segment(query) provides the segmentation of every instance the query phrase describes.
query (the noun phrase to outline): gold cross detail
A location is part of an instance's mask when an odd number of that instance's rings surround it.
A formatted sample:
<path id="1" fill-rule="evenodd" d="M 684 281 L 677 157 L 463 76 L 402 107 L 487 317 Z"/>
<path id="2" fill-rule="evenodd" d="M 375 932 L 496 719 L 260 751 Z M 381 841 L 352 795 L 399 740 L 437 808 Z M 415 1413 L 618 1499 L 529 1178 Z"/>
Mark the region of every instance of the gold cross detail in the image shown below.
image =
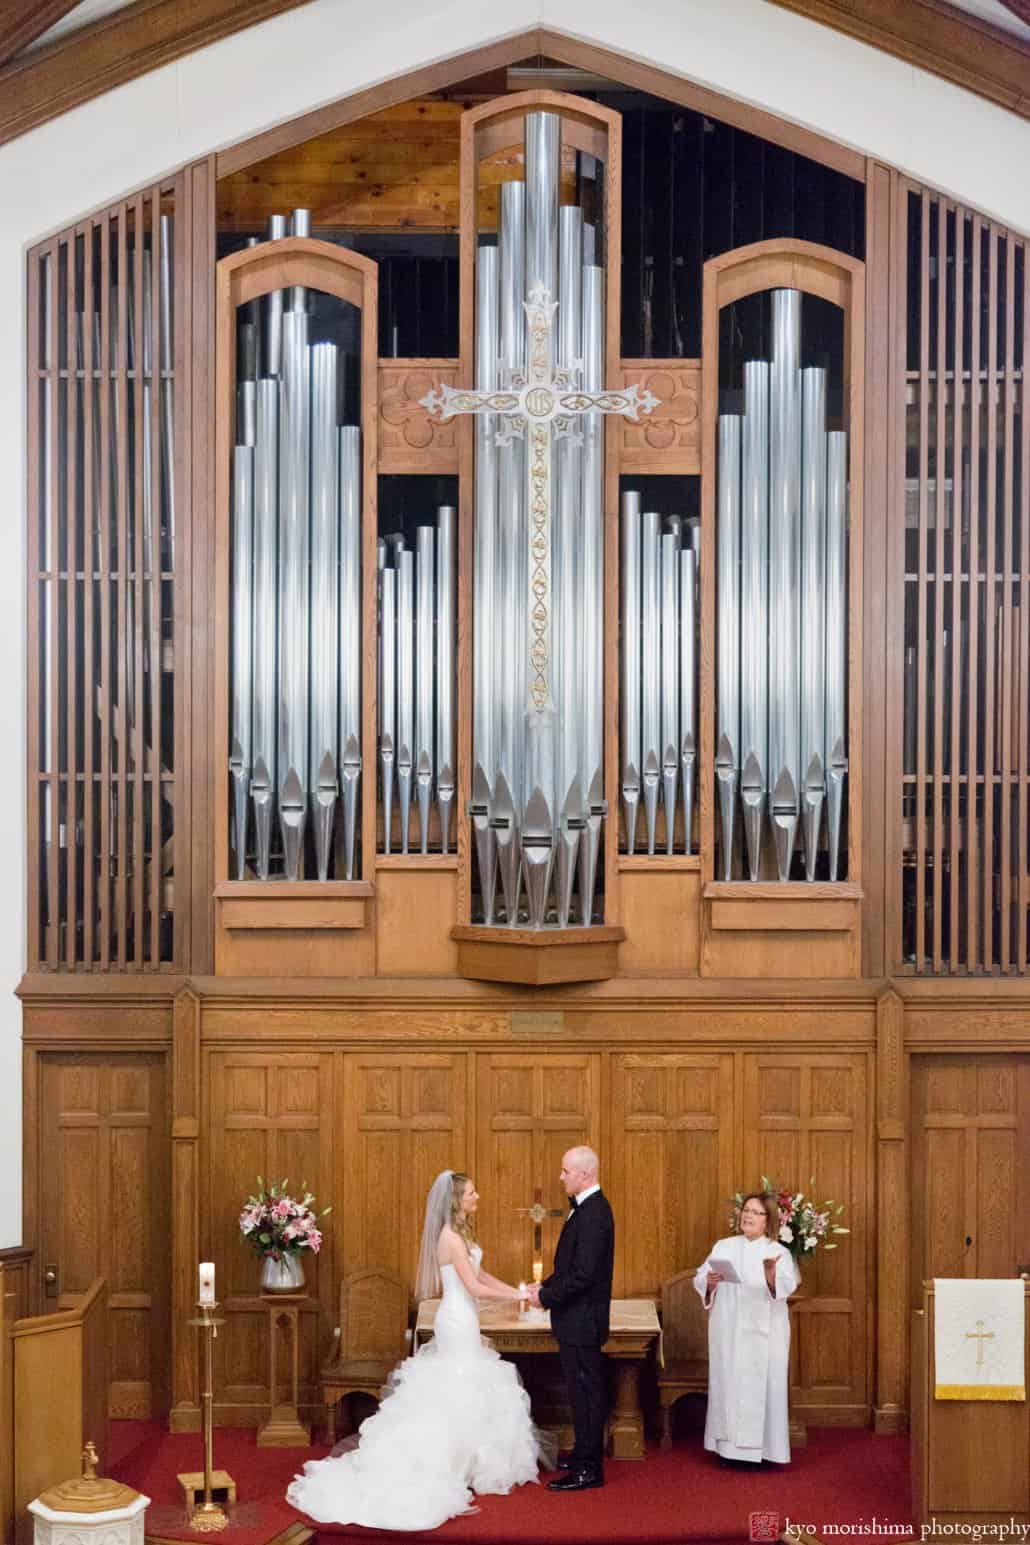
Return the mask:
<path id="1" fill-rule="evenodd" d="M 983 1332 L 982 1327 L 984 1322 L 977 1319 L 976 1324 L 978 1328 L 976 1332 L 965 1333 L 965 1339 L 977 1339 L 977 1367 L 983 1366 L 983 1340 L 988 1339 L 994 1339 L 994 1332 Z"/>

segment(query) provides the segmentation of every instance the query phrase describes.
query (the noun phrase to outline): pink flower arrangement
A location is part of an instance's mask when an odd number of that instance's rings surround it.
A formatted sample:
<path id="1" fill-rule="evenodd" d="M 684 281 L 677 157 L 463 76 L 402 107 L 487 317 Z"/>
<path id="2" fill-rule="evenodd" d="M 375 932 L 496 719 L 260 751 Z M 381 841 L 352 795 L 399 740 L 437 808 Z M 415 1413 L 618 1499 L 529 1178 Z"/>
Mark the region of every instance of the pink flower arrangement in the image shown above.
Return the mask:
<path id="1" fill-rule="evenodd" d="M 847 1235 L 850 1230 L 833 1221 L 844 1212 L 844 1204 L 835 1204 L 832 1199 L 820 1204 L 800 1192 L 794 1193 L 779 1187 L 766 1176 L 761 1176 L 762 1191 L 776 1197 L 779 1214 L 779 1240 L 795 1258 L 801 1258 L 812 1253 L 820 1243 L 826 1251 L 837 1248 L 837 1241 L 829 1239 L 828 1235 Z M 736 1192 L 734 1199 L 733 1212 L 730 1221 L 734 1231 L 738 1230 L 744 1192 Z M 815 1186 L 814 1178 L 810 1177 L 810 1186 Z"/>
<path id="2" fill-rule="evenodd" d="M 303 1196 L 299 1201 L 286 1194 L 287 1178 L 269 1187 L 266 1193 L 263 1177 L 258 1176 L 258 1193 L 247 1198 L 239 1219 L 241 1234 L 260 1256 L 272 1256 L 275 1260 L 306 1250 L 319 1253 L 324 1235 L 318 1226 L 319 1219 L 333 1210 L 329 1206 L 317 1215 L 311 1205 L 315 1199 L 302 1182 Z"/>

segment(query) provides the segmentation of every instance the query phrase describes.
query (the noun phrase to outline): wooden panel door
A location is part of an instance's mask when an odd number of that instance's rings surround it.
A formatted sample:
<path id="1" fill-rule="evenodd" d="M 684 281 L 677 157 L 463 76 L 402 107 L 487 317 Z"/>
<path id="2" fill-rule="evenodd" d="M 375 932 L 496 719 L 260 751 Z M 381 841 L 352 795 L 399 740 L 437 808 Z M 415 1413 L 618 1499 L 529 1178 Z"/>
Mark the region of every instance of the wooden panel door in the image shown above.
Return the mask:
<path id="1" fill-rule="evenodd" d="M 659 1296 L 663 1279 L 703 1261 L 714 1239 L 728 1232 L 728 1199 L 733 1191 L 733 1054 L 628 1053 L 613 1057 L 610 1187 L 617 1218 L 623 1222 L 617 1236 L 615 1296 Z M 705 1355 L 703 1342 L 694 1355 Z"/>
<path id="2" fill-rule="evenodd" d="M 752 1054 L 744 1057 L 743 1182 L 755 1186 L 763 1174 L 782 1186 L 845 1204 L 844 1223 L 851 1231 L 834 1251 L 821 1251 L 802 1265 L 803 1286 L 793 1315 L 792 1399 L 814 1421 L 856 1421 L 868 1403 L 867 1362 L 871 1296 L 867 1254 L 868 1156 L 868 1067 L 865 1055 L 800 1053 Z"/>
<path id="3" fill-rule="evenodd" d="M 525 1052 L 482 1055 L 479 1059 L 477 1080 L 476 1181 L 481 1195 L 479 1229 L 490 1272 L 504 1281 L 517 1282 L 531 1276 L 533 1238 L 532 1223 L 518 1211 L 533 1205 L 536 1189 L 541 1190 L 543 1205 L 560 1213 L 543 1225 L 543 1258 L 545 1275 L 549 1272 L 567 1204 L 559 1179 L 563 1152 L 582 1142 L 596 1147 L 600 1140 L 600 1055 Z"/>
<path id="4" fill-rule="evenodd" d="M 332 1054 L 313 1052 L 230 1052 L 211 1053 L 209 1064 L 209 1160 L 206 1172 L 207 1201 L 202 1239 L 216 1266 L 216 1283 L 227 1321 L 215 1344 L 214 1378 L 218 1420 L 247 1425 L 267 1415 L 269 1382 L 268 1311 L 260 1296 L 260 1261 L 239 1235 L 238 1215 L 247 1196 L 257 1190 L 258 1175 L 270 1184 L 286 1180 L 291 1195 L 314 1192 L 317 1210 L 339 1201 L 333 1190 Z M 322 1252 L 304 1254 L 306 1302 L 300 1317 L 302 1403 L 316 1399 L 317 1372 L 330 1348 L 336 1301 L 335 1247 L 338 1205 L 328 1220 Z"/>
<path id="5" fill-rule="evenodd" d="M 935 1277 L 1008 1277 L 1030 1264 L 1030 1220 L 1022 1197 L 1030 1170 L 1030 1056 L 940 1056 L 913 1058 L 911 1084 L 913 1112 L 912 1260 L 911 1289 L 914 1307 L 921 1304 L 923 1279 Z"/>
<path id="6" fill-rule="evenodd" d="M 342 1056 L 343 1145 L 337 1187 L 345 1218 L 337 1223 L 343 1246 L 342 1276 L 368 1265 L 393 1271 L 413 1288 L 428 1188 L 443 1169 L 462 1169 L 468 1165 L 466 1104 L 467 1056 L 461 1053 L 393 1053 L 349 1053 Z"/>
<path id="7" fill-rule="evenodd" d="M 109 1413 L 112 1417 L 163 1418 L 168 1409 L 169 1287 L 169 1122 L 165 1058 L 159 1054 L 79 1054 L 43 1056 L 41 1133 L 39 1270 L 56 1269 L 59 1292 L 42 1300 L 45 1311 L 73 1306 L 100 1275 L 109 1285 Z"/>

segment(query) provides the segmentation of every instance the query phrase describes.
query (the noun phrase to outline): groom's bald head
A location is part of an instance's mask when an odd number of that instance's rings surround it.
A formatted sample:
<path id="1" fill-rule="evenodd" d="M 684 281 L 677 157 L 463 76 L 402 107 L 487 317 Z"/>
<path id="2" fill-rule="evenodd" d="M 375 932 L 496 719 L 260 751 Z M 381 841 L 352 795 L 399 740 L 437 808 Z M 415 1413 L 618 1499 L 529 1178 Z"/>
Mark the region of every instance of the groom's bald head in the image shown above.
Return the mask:
<path id="1" fill-rule="evenodd" d="M 574 1196 L 596 1184 L 598 1179 L 599 1163 L 598 1155 L 591 1147 L 580 1145 L 569 1149 L 563 1156 L 560 1177 L 567 1195 Z"/>

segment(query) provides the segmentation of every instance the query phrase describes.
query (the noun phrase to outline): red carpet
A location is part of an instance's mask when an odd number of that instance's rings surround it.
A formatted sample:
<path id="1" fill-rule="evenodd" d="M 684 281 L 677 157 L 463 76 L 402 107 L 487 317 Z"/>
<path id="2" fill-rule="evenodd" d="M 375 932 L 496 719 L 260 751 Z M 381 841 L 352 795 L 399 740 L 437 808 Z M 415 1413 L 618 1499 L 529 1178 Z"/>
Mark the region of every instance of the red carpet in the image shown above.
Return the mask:
<path id="1" fill-rule="evenodd" d="M 702 1450 L 697 1434 L 685 1435 L 670 1452 L 651 1451 L 645 1463 L 608 1463 L 604 1490 L 558 1497 L 537 1486 L 525 1486 L 509 1497 L 484 1497 L 476 1514 L 452 1520 L 434 1532 L 397 1535 L 354 1527 L 318 1527 L 320 1545 L 339 1545 L 339 1541 L 452 1541 L 472 1545 L 669 1545 L 692 1541 L 730 1545 L 749 1540 L 750 1513 L 776 1514 L 779 1533 L 789 1521 L 805 1525 L 848 1524 L 868 1538 L 910 1521 L 907 1437 L 878 1437 L 866 1431 L 824 1428 L 810 1430 L 808 1445 L 788 1468 L 764 1467 L 753 1472 L 727 1468 Z M 234 1476 L 240 1498 L 230 1526 L 218 1538 L 227 1545 L 264 1545 L 301 1517 L 282 1500 L 287 1484 L 305 1460 L 328 1452 L 323 1444 L 308 1450 L 257 1449 L 253 1430 L 221 1429 L 216 1433 L 215 1462 Z M 112 1474 L 153 1498 L 146 1522 L 147 1536 L 197 1541 L 186 1524 L 176 1484 L 176 1472 L 201 1467 L 199 1437 L 162 1434 L 153 1423 L 112 1423 Z M 904 1536 L 890 1535 L 888 1545 Z"/>

